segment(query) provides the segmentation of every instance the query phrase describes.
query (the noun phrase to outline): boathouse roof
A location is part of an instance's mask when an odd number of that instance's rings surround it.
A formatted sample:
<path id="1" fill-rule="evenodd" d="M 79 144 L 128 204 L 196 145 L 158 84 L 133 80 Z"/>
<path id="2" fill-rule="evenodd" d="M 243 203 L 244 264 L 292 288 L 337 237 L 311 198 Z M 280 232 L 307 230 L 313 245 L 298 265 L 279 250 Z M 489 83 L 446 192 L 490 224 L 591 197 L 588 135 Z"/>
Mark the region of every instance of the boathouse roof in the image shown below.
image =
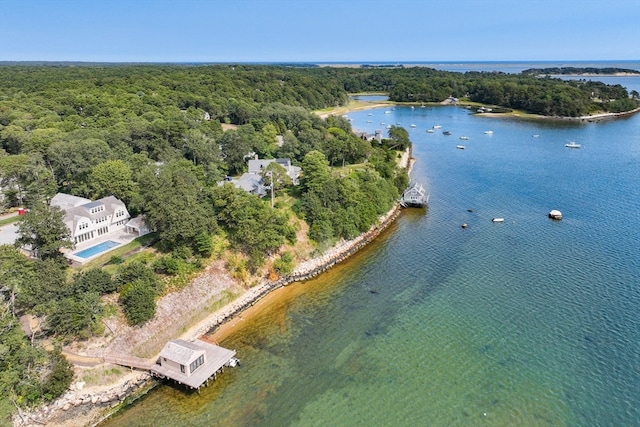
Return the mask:
<path id="1" fill-rule="evenodd" d="M 190 361 L 181 364 L 188 366 L 193 361 L 192 357 L 196 356 L 195 359 L 204 351 L 205 356 L 203 365 L 199 367 L 189 375 L 169 366 L 164 366 L 161 364 L 154 365 L 151 371 L 153 375 L 162 378 L 167 378 L 195 389 L 199 388 L 234 358 L 236 351 L 227 349 L 201 340 L 196 340 L 192 342 L 181 340 L 172 340 L 167 343 L 160 354 L 160 358 L 165 357 L 169 360 L 177 361 L 174 357 L 185 359 Z"/>
<path id="2" fill-rule="evenodd" d="M 205 351 L 203 348 L 195 344 L 185 340 L 177 339 L 168 342 L 160 353 L 160 356 L 180 364 L 187 365 L 189 364 Z"/>

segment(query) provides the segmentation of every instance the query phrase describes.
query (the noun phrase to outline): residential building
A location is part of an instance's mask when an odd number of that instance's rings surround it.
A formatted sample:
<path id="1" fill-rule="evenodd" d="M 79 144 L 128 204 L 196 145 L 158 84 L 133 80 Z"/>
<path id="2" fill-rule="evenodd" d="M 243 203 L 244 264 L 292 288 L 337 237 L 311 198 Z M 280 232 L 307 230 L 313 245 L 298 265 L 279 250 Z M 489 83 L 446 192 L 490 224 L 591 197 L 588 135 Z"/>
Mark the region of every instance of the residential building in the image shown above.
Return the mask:
<path id="1" fill-rule="evenodd" d="M 71 232 L 73 242 L 77 244 L 94 239 L 106 234 L 125 229 L 126 225 L 131 218 L 125 204 L 114 196 L 108 196 L 98 200 L 94 201 L 84 198 L 61 193 L 57 193 L 51 200 L 51 205 L 60 207 L 65 213 L 64 222 Z"/>

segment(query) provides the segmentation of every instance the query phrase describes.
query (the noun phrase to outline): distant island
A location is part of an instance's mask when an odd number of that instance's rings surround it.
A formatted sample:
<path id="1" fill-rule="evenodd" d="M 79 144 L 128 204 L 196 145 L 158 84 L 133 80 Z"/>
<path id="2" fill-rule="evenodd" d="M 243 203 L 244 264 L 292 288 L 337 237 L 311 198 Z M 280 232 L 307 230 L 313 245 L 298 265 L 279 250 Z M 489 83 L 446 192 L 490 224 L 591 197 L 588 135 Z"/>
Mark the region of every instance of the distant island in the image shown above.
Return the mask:
<path id="1" fill-rule="evenodd" d="M 532 68 L 524 70 L 520 73 L 527 75 L 640 75 L 640 71 L 632 69 L 616 68 L 610 67 L 606 68 L 586 67 L 553 67 L 549 68 Z"/>

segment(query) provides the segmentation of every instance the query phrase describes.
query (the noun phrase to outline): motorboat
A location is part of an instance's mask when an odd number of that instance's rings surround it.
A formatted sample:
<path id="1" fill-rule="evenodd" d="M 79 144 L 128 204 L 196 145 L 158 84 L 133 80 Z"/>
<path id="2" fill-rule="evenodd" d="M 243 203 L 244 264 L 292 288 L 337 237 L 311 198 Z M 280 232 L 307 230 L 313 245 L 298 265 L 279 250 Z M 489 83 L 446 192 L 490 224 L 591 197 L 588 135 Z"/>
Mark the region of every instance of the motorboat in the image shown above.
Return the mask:
<path id="1" fill-rule="evenodd" d="M 504 222 L 504 218 L 499 217 L 495 217 L 490 221 L 495 222 Z"/>
<path id="2" fill-rule="evenodd" d="M 465 149 L 465 146 L 463 145 L 457 145 L 456 148 L 459 149 Z"/>
<path id="3" fill-rule="evenodd" d="M 581 144 L 577 144 L 576 142 L 572 141 L 566 144 L 565 143 L 565 147 L 570 148 L 580 148 L 581 146 Z"/>
<path id="4" fill-rule="evenodd" d="M 460 138 L 458 139 L 465 140 L 469 140 L 469 137 L 465 136 L 460 136 Z"/>
<path id="5" fill-rule="evenodd" d="M 492 135 L 493 133 L 493 131 L 491 130 L 486 130 L 488 131 L 484 131 L 484 134 L 488 135 Z"/>

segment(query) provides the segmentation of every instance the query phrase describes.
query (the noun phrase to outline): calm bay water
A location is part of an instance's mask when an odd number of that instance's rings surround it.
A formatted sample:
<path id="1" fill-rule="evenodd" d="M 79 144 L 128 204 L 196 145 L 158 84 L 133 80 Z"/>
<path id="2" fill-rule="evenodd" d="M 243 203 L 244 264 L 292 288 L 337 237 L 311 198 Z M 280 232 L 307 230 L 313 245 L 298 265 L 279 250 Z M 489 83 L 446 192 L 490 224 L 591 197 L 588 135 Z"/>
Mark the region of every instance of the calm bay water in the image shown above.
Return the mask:
<path id="1" fill-rule="evenodd" d="M 199 394 L 163 386 L 107 422 L 105 426 L 418 426 L 640 426 L 640 198 L 640 115 L 595 123 L 544 122 L 479 117 L 460 107 L 397 107 L 387 115 L 383 109 L 350 113 L 354 128 L 370 131 L 399 123 L 409 131 L 417 161 L 412 176 L 426 186 L 431 195 L 429 211 L 407 210 L 377 241 L 346 262 L 315 280 L 289 286 L 241 323 L 220 345 L 237 350 L 243 365 L 228 370 Z M 556 208 L 564 213 L 563 221 L 551 221 L 546 214 Z M 571 139 L 583 145 L 579 150 L 563 147 Z M 504 217 L 505 223 L 491 223 L 492 217 Z M 435 124 L 443 127 L 431 133 L 425 132 Z"/>

